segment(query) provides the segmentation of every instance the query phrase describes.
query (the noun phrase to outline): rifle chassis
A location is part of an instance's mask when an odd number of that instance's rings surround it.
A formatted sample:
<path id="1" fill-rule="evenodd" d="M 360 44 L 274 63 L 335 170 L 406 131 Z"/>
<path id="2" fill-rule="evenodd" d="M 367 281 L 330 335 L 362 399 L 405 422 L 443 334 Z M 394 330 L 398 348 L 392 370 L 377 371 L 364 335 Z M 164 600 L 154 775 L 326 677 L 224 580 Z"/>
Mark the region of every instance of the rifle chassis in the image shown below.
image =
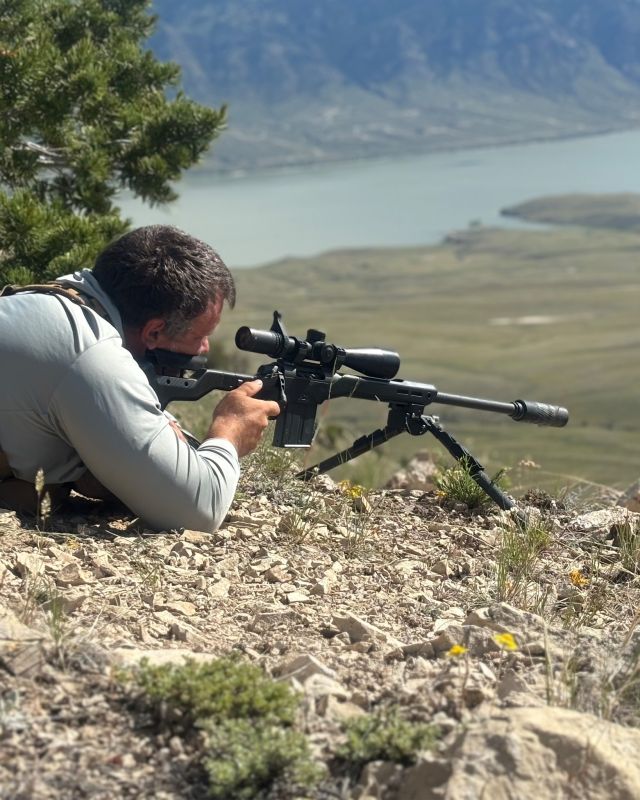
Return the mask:
<path id="1" fill-rule="evenodd" d="M 141 364 L 164 409 L 172 401 L 196 401 L 213 390 L 230 391 L 246 382 L 260 378 L 264 385 L 257 397 L 278 401 L 281 414 L 276 418 L 273 446 L 289 448 L 309 448 L 314 438 L 317 407 L 325 401 L 342 397 L 388 403 L 387 425 L 355 440 L 351 446 L 311 467 L 299 472 L 297 477 L 306 480 L 351 460 L 402 433 L 418 436 L 431 433 L 456 460 L 466 465 L 472 478 L 502 510 L 515 509 L 515 501 L 491 481 L 480 462 L 441 425 L 438 418 L 424 413 L 426 407 L 436 403 L 503 414 L 516 421 L 556 427 L 566 426 L 569 416 L 565 408 L 535 401 L 519 400 L 508 402 L 444 393 L 431 384 L 414 382 L 395 378 L 401 363 L 396 352 L 377 348 L 347 349 L 327 343 L 324 332 L 309 329 L 305 340 L 287 335 L 280 313 L 274 310 L 273 323 L 268 331 L 242 327 L 237 331 L 235 341 L 238 349 L 269 356 L 276 361 L 260 366 L 255 375 L 206 369 L 206 357 L 195 357 L 158 349 L 149 351 Z M 357 371 L 359 375 L 340 373 L 342 366 Z"/>

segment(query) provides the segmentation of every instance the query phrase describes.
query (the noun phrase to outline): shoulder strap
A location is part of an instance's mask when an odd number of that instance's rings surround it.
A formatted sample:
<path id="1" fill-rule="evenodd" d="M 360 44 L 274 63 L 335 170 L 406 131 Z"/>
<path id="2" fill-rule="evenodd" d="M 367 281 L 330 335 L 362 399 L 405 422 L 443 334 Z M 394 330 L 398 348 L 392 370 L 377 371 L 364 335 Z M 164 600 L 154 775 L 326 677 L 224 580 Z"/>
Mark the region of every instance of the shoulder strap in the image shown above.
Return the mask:
<path id="1" fill-rule="evenodd" d="M 107 313 L 101 304 L 94 298 L 89 297 L 74 288 L 53 282 L 43 284 L 34 284 L 22 286 L 10 285 L 6 285 L 0 292 L 0 297 L 13 295 L 24 292 L 39 293 L 62 296 L 79 305 L 86 306 L 90 308 L 103 318 L 108 319 Z"/>

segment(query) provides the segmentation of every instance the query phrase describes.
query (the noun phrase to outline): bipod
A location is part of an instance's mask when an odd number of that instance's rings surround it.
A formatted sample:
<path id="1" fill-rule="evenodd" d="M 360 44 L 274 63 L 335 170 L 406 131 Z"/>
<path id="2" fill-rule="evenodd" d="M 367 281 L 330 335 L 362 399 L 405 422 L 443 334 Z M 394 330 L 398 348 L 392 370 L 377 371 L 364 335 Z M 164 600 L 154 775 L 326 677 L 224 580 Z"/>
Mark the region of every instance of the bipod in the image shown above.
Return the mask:
<path id="1" fill-rule="evenodd" d="M 398 435 L 405 432 L 415 436 L 430 433 L 440 442 L 456 461 L 463 464 L 476 484 L 503 510 L 512 511 L 518 522 L 524 524 L 526 519 L 522 511 L 517 508 L 515 502 L 508 496 L 489 478 L 480 462 L 441 425 L 436 417 L 392 407 L 389 412 L 386 426 L 359 438 L 349 447 L 309 468 L 297 473 L 296 477 L 305 480 L 309 480 L 318 474 L 322 474 L 355 458 L 371 450 Z"/>

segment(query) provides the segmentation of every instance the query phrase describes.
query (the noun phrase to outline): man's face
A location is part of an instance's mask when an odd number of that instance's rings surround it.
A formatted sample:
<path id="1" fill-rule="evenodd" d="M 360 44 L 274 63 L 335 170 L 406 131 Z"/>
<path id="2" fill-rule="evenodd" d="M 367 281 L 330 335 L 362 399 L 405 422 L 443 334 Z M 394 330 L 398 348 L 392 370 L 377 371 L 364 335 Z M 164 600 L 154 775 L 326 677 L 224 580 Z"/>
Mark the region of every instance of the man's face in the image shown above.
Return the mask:
<path id="1" fill-rule="evenodd" d="M 209 302 L 204 312 L 197 317 L 193 319 L 187 330 L 178 337 L 169 337 L 161 333 L 164 343 L 159 343 L 157 347 L 192 355 L 202 355 L 209 352 L 209 338 L 219 323 L 221 318 L 223 303 L 223 299 Z"/>
<path id="2" fill-rule="evenodd" d="M 164 330 L 164 324 L 151 328 L 143 334 L 145 347 L 149 349 L 159 348 L 191 355 L 199 355 L 206 354 L 209 350 L 209 337 L 220 322 L 223 304 L 223 299 L 211 300 L 203 313 L 193 319 L 185 332 L 178 336 L 168 336 Z"/>

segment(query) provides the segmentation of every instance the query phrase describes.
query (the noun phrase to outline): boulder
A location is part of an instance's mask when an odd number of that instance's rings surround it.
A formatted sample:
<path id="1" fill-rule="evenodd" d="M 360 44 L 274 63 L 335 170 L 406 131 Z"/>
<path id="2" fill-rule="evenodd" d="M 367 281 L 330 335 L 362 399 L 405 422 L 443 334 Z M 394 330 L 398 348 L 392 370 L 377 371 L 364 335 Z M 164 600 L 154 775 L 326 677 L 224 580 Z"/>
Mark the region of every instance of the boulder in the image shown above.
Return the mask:
<path id="1" fill-rule="evenodd" d="M 428 451 L 419 451 L 411 460 L 406 468 L 395 473 L 388 481 L 385 488 L 396 489 L 431 491 L 435 490 L 435 475 L 439 471 L 431 455 Z"/>
<path id="2" fill-rule="evenodd" d="M 443 758 L 437 759 L 438 769 L 434 769 L 434 756 L 427 755 L 423 761 L 405 770 L 396 800 L 468 800 L 472 798 L 489 797 L 505 800 L 543 800 L 554 798 L 582 797 L 591 800 L 634 800 L 640 796 L 640 766 L 637 755 L 640 744 L 640 732 L 604 721 L 594 716 L 559 707 L 523 707 L 495 711 L 490 717 L 473 723 L 458 737 Z"/>
<path id="3" fill-rule="evenodd" d="M 591 534 L 593 536 L 601 538 L 605 538 L 611 535 L 611 529 L 619 525 L 632 524 L 638 519 L 635 514 L 624 507 L 616 506 L 609 508 L 601 509 L 581 515 L 572 521 L 570 527 L 572 530 Z"/>
<path id="4" fill-rule="evenodd" d="M 640 479 L 626 489 L 619 498 L 616 505 L 624 508 L 632 512 L 640 513 Z"/>

